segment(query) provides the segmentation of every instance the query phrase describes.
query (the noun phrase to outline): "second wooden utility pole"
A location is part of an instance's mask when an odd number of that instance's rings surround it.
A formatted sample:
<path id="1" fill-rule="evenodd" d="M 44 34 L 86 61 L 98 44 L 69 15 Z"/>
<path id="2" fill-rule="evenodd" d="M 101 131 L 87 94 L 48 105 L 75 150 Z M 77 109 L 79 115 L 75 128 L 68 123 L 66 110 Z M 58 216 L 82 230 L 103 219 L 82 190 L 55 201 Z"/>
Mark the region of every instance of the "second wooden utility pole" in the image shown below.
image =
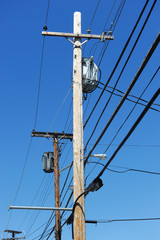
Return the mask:
<path id="1" fill-rule="evenodd" d="M 59 155 L 58 142 L 57 138 L 54 138 L 54 176 L 55 182 L 54 180 L 55 184 L 55 207 L 60 207 L 60 203 L 59 186 Z M 61 240 L 61 224 L 60 215 L 60 211 L 55 211 L 55 236 L 56 240 Z"/>
<path id="2" fill-rule="evenodd" d="M 74 202 L 80 194 L 84 192 L 84 165 L 83 130 L 83 114 L 82 91 L 82 60 L 81 37 L 75 37 L 74 42 L 73 65 L 73 164 L 74 172 L 73 180 Z M 78 201 L 74 213 L 74 240 L 85 240 L 85 213 L 84 198 L 84 194 Z M 74 12 L 74 34 L 81 34 L 81 12 Z"/>

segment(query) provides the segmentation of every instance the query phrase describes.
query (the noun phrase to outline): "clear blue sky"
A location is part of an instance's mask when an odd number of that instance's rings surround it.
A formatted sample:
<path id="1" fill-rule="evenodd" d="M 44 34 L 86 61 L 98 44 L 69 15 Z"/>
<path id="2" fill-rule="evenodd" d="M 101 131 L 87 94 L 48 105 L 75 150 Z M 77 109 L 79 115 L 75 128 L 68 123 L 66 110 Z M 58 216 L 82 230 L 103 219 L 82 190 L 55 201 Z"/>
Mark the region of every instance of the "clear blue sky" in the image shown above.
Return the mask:
<path id="1" fill-rule="evenodd" d="M 50 212 L 29 212 L 21 210 L 13 210 L 8 213 L 8 205 L 54 206 L 54 189 L 53 174 L 45 174 L 42 170 L 42 164 L 41 157 L 45 151 L 52 151 L 52 142 L 45 139 L 33 138 L 28 157 L 26 158 L 31 137 L 31 132 L 34 127 L 43 39 L 41 32 L 45 23 L 48 1 L 40 0 L 29 1 L 7 0 L 0 2 L 0 15 L 1 35 L 0 39 L 1 51 L 0 57 L 1 101 L 1 162 L 0 175 L 1 179 L 0 222 L 0 231 L 7 229 L 24 230 L 29 240 L 33 239 L 42 233 L 51 214 Z M 85 204 L 86 212 L 86 219 L 95 220 L 160 217 L 160 195 L 159 190 L 160 176 L 135 172 L 120 174 L 107 171 L 102 176 L 104 186 L 100 190 L 87 196 Z M 47 37 L 45 41 L 38 113 L 36 131 L 65 131 L 72 132 L 72 86 L 73 47 L 71 43 L 64 38 Z M 156 172 L 160 172 L 159 153 L 160 155 L 159 125 L 160 113 L 150 109 L 142 121 L 112 162 L 112 166 L 118 166 Z M 115 39 L 109 43 L 102 60 L 100 67 L 102 73 L 101 82 L 105 84 L 132 30 L 145 3 L 145 0 L 127 0 L 113 33 Z M 160 221 L 143 221 L 141 222 L 118 222 L 86 226 L 86 239 L 134 240 L 149 239 L 159 240 Z M 47 20 L 48 31 L 67 32 L 73 32 L 73 13 L 79 10 L 82 14 L 82 32 L 85 33 L 90 25 L 98 0 L 86 1 L 55 1 L 51 0 Z M 159 17 L 160 1 L 158 0 L 133 53 L 116 87 L 125 93 L 159 31 L 160 15 Z M 92 33 L 101 34 L 113 5 L 113 9 L 106 26 L 107 32 L 114 19 L 121 1 L 109 1 L 101 0 L 91 26 Z M 103 153 L 119 128 L 134 105 L 134 103 L 126 101 L 93 153 Z M 159 66 L 159 56 L 160 46 L 158 46 L 130 94 L 139 97 Z M 144 108 L 143 106 L 138 105 L 106 153 L 109 159 L 121 141 L 125 136 Z M 127 58 L 154 0 L 150 0 L 140 22 L 117 69 L 108 86 L 113 87 Z M 117 96 L 113 96 L 88 146 L 86 154 L 91 148 L 106 124 L 121 98 Z M 105 92 L 99 104 L 87 125 L 84 132 L 84 144 L 86 143 L 103 108 L 110 95 L 109 92 Z M 86 44 L 83 56 L 88 57 L 94 54 L 94 62 L 98 65 L 105 42 L 94 45 L 97 41 L 91 40 Z M 72 160 L 72 143 L 61 141 L 62 153 L 60 160 L 60 169 L 70 164 Z M 87 118 L 101 91 L 97 89 L 84 100 L 84 123 Z M 158 73 L 143 96 L 148 102 L 159 87 L 159 81 L 160 73 Z M 64 226 L 62 233 L 62 239 L 66 240 L 71 239 L 71 226 Z M 87 186 L 103 167 L 98 164 L 87 180 Z M 61 190 L 67 174 L 67 170 L 61 174 L 60 184 Z M 95 164 L 87 164 L 85 172 L 86 177 Z M 26 163 L 23 176 L 16 199 L 16 194 L 26 159 Z M 69 189 L 61 207 L 64 207 L 70 194 Z M 62 199 L 72 176 L 72 170 L 67 185 L 61 199 Z M 54 227 L 54 220 L 48 228 Z M 67 218 L 68 215 L 64 215 L 63 220 Z M 160 103 L 158 96 L 156 103 Z M 91 161 L 98 161 L 92 157 Z M 154 107 L 160 110 L 159 105 Z M 123 169 L 113 168 L 117 170 Z"/>

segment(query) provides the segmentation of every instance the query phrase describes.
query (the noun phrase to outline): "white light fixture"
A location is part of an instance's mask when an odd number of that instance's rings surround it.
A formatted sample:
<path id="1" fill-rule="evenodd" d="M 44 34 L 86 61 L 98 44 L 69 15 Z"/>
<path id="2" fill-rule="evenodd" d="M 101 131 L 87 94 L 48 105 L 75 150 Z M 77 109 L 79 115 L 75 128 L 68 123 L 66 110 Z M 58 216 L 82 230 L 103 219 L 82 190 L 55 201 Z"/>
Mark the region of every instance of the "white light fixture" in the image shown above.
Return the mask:
<path id="1" fill-rule="evenodd" d="M 101 159 L 101 160 L 105 160 L 107 157 L 107 155 L 105 154 L 96 154 L 92 155 L 89 156 L 93 157 L 97 157 Z"/>

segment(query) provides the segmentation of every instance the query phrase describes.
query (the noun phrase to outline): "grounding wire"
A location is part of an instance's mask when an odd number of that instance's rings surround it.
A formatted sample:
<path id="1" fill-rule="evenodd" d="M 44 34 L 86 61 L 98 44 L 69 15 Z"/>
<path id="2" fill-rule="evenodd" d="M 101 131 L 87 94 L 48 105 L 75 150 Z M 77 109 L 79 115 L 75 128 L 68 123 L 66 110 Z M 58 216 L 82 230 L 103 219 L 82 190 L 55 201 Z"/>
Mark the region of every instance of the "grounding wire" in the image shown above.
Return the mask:
<path id="1" fill-rule="evenodd" d="M 100 95 L 93 108 L 91 112 L 84 125 L 84 129 L 87 124 L 92 115 L 100 100 L 104 92 L 106 87 L 109 83 L 118 66 L 121 59 L 122 58 L 125 51 L 131 39 L 133 34 L 134 34 L 136 28 L 142 16 L 149 1 L 150 0 L 147 0 L 140 14 L 136 23 L 133 28 L 131 33 L 127 40 L 123 49 L 116 63 L 114 68 L 113 69 L 111 74 L 110 75 L 110 76 L 107 81 L 104 88 L 103 89 Z"/>
<path id="2" fill-rule="evenodd" d="M 104 113 L 112 97 L 114 90 L 116 87 L 124 70 L 134 50 L 138 42 L 141 35 L 152 12 L 154 7 L 157 0 L 155 0 L 150 10 L 142 27 L 134 44 L 128 56 L 127 60 L 126 60 L 124 65 L 118 77 L 113 89 L 111 94 L 109 98 L 100 115 L 94 128 L 88 141 L 87 142 L 86 147 L 84 148 L 86 148 L 92 137 Z"/>

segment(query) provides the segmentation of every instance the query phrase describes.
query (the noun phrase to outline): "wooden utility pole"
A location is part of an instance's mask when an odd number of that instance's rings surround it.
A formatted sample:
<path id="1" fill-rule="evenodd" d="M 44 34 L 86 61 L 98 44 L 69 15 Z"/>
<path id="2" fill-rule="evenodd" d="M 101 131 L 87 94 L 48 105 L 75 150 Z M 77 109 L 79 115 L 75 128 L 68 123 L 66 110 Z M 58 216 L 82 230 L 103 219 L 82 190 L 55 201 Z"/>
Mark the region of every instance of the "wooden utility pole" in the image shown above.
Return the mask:
<path id="1" fill-rule="evenodd" d="M 40 137 L 53 138 L 54 142 L 53 141 L 54 153 L 54 174 L 55 192 L 55 206 L 56 208 L 60 208 L 60 202 L 59 185 L 59 152 L 58 143 L 58 139 L 68 139 L 72 140 L 73 138 L 73 134 L 64 133 L 50 132 L 41 132 L 33 131 L 31 135 L 33 137 Z M 55 212 L 55 236 L 56 240 L 61 240 L 61 225 L 60 212 L 61 211 L 57 210 Z"/>
<path id="2" fill-rule="evenodd" d="M 74 202 L 80 194 L 84 192 L 84 162 L 83 131 L 83 114 L 82 91 L 82 55 L 81 42 L 81 38 L 75 37 L 74 41 L 73 66 L 73 169 L 74 167 L 73 174 Z M 74 240 L 85 240 L 85 213 L 84 198 L 84 194 L 79 200 L 74 212 Z M 74 12 L 74 34 L 81 34 L 81 12 Z"/>
<path id="3" fill-rule="evenodd" d="M 54 180 L 55 186 L 55 207 L 60 207 L 60 202 L 59 185 L 59 155 L 58 142 L 57 138 L 54 138 L 54 178 L 55 182 Z M 61 224 L 60 215 L 60 211 L 55 211 L 55 236 L 56 240 L 61 240 Z"/>
<path id="4" fill-rule="evenodd" d="M 17 238 L 14 236 L 17 234 L 21 234 L 22 232 L 22 231 L 8 230 L 3 231 L 11 234 L 12 234 L 12 238 L 4 238 L 1 240 L 8 240 L 21 239 L 25 239 L 25 237 L 21 237 Z"/>
<path id="5" fill-rule="evenodd" d="M 74 47 L 73 60 L 73 175 L 74 173 L 73 180 L 73 184 L 74 202 L 84 191 L 84 164 L 83 133 L 83 114 L 82 91 L 82 45 L 90 39 L 99 39 L 103 42 L 106 40 L 113 40 L 114 38 L 113 36 L 102 33 L 101 35 L 85 34 L 81 34 L 81 12 L 74 12 L 74 33 L 49 32 L 43 31 L 42 34 L 44 36 L 49 36 L 64 37 L 68 39 L 72 43 Z M 74 240 L 85 240 L 85 215 L 84 196 L 82 195 L 79 199 L 76 205 L 74 215 Z M 82 44 L 81 41 L 82 38 L 86 39 Z M 69 39 L 69 37 L 73 38 L 74 40 Z"/>

